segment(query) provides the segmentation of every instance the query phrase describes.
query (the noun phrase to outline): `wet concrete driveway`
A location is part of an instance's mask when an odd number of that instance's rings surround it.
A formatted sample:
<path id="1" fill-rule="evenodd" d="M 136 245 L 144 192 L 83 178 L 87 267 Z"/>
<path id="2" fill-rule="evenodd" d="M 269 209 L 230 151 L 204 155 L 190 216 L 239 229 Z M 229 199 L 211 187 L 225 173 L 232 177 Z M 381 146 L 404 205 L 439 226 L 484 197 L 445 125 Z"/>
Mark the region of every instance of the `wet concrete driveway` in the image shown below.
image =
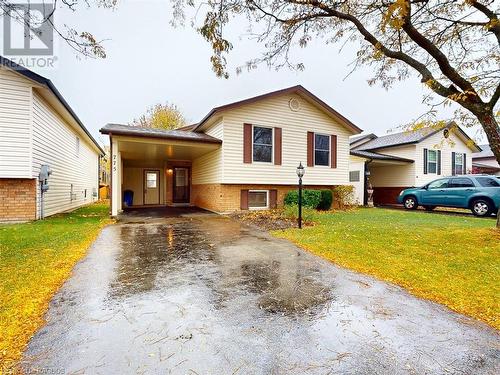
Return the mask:
<path id="1" fill-rule="evenodd" d="M 87 258 L 77 265 L 73 275 L 54 298 L 47 316 L 47 324 L 31 341 L 24 359 L 25 369 L 43 369 L 44 373 L 108 374 L 457 374 L 498 374 L 500 357 L 499 336 L 494 330 L 430 302 L 414 298 L 399 288 L 340 268 L 300 250 L 286 241 L 275 239 L 264 233 L 247 228 L 228 218 L 206 214 L 189 214 L 180 218 L 152 219 L 138 218 L 105 228 L 90 250 Z"/>

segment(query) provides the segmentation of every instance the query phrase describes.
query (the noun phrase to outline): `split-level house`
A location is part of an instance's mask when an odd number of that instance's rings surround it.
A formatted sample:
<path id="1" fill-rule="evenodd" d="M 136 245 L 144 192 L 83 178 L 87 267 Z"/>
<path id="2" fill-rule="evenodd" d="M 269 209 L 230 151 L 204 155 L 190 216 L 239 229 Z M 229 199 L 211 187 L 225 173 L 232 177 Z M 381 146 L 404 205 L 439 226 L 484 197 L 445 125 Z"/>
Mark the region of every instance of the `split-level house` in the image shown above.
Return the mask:
<path id="1" fill-rule="evenodd" d="M 332 189 L 335 185 L 349 185 L 349 137 L 362 132 L 359 128 L 301 85 L 288 88 L 214 108 L 197 124 L 178 130 L 169 131 L 116 124 L 108 124 L 101 129 L 101 133 L 109 135 L 111 147 L 111 187 L 112 215 L 116 215 L 124 209 L 124 201 L 134 207 L 177 205 L 192 205 L 217 212 L 226 212 L 238 210 L 271 208 L 281 205 L 286 192 L 297 188 L 298 178 L 295 170 L 301 161 L 306 168 L 303 180 L 305 187 Z"/>
<path id="2" fill-rule="evenodd" d="M 479 146 L 483 151 L 472 154 L 472 159 L 473 173 L 480 173 L 491 174 L 495 175 L 500 176 L 500 165 L 497 160 L 493 153 L 489 144 L 481 145 Z"/>
<path id="3" fill-rule="evenodd" d="M 47 216 L 72 209 L 96 201 L 99 183 L 99 158 L 104 152 L 50 80 L 18 65 L 7 59 L 0 56 L 0 221 L 24 221 L 38 219 L 42 215 Z M 39 181 L 39 176 L 43 166 L 52 172 L 46 181 Z M 46 182 L 47 191 L 41 194 L 41 182 Z"/>
<path id="4" fill-rule="evenodd" d="M 360 203 L 367 203 L 367 189 L 370 184 L 373 189 L 373 200 L 376 205 L 395 204 L 400 191 L 409 187 L 421 186 L 441 176 L 460 175 L 470 173 L 472 166 L 472 154 L 481 150 L 467 134 L 453 122 L 446 126 L 438 128 L 426 128 L 415 131 L 409 131 L 394 133 L 379 137 L 373 134 L 355 136 L 350 139 L 351 156 L 350 161 L 350 175 L 351 183 L 355 188 L 355 198 Z"/>

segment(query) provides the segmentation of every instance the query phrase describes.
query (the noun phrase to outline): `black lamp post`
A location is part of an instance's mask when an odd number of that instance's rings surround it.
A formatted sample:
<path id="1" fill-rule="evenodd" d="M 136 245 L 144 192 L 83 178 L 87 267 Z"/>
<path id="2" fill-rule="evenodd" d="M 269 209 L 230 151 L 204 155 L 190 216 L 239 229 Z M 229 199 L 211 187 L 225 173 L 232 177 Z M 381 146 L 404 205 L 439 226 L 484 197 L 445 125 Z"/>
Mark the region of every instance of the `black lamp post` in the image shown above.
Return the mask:
<path id="1" fill-rule="evenodd" d="M 304 176 L 305 170 L 300 161 L 299 165 L 296 170 L 297 175 L 299 178 L 298 200 L 298 226 L 300 230 L 302 227 L 302 177 Z"/>

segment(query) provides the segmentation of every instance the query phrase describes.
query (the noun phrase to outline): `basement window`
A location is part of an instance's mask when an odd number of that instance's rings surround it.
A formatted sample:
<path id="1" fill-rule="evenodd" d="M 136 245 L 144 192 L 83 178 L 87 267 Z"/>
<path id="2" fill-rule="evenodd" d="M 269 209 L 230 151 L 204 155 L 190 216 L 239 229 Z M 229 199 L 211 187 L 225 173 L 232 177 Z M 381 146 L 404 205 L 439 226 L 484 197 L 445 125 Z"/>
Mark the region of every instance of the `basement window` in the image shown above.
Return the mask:
<path id="1" fill-rule="evenodd" d="M 269 207 L 268 205 L 269 197 L 269 191 L 267 190 L 250 190 L 248 193 L 248 208 L 251 209 L 265 209 Z"/>

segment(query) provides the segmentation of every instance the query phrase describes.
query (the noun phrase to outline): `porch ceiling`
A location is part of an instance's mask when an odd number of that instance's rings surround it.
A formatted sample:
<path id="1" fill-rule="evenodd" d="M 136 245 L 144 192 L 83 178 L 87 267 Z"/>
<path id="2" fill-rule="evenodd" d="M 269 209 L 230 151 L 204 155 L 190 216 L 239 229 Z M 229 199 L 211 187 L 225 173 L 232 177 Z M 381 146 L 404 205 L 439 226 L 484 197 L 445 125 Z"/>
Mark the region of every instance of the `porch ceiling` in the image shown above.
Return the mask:
<path id="1" fill-rule="evenodd" d="M 118 145 L 119 150 L 123 159 L 128 160 L 153 161 L 164 160 L 193 160 L 220 147 L 220 144 L 185 142 L 180 141 L 170 142 L 160 141 L 158 142 L 142 140 L 138 141 L 132 140 L 119 140 Z"/>

